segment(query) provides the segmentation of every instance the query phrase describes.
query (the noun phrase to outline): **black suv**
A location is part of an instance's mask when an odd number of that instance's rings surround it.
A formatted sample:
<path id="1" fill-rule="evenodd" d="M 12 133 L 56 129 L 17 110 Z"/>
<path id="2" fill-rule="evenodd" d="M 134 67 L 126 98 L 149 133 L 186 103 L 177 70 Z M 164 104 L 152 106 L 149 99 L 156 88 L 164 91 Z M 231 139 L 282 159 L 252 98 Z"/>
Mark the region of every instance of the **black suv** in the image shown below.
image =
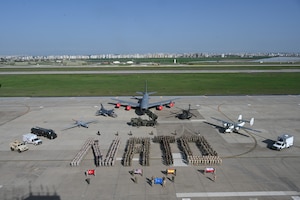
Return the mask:
<path id="1" fill-rule="evenodd" d="M 46 137 L 50 139 L 54 139 L 58 136 L 57 135 L 52 129 L 48 129 L 39 127 L 35 127 L 31 128 L 31 133 L 36 134 L 38 136 L 42 136 Z"/>

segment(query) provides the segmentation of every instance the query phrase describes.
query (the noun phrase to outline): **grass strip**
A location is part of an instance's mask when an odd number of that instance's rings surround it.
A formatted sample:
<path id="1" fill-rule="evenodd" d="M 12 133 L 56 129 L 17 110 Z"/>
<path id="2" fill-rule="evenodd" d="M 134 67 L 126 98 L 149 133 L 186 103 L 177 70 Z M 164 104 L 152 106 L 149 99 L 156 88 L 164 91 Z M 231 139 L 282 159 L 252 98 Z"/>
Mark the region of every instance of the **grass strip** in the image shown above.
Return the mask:
<path id="1" fill-rule="evenodd" d="M 139 70 L 180 70 L 235 70 L 269 70 L 292 69 L 300 69 L 300 65 L 224 65 L 216 66 L 218 65 L 208 66 L 207 65 L 201 66 L 182 66 L 147 66 L 143 67 L 131 66 L 123 66 L 119 67 L 113 66 L 98 66 L 92 67 L 88 66 L 68 67 L 59 67 L 55 66 L 51 67 L 18 67 L 10 68 L 0 67 L 0 72 L 27 72 L 48 71 L 107 71 L 130 70 L 134 71 Z"/>
<path id="2" fill-rule="evenodd" d="M 289 94 L 300 94 L 300 73 L 268 73 L 234 74 L 181 74 L 176 74 L 115 74 L 75 75 L 0 75 L 0 85 L 1 83 L 0 94 L 1 97 L 16 97 L 20 96 L 39 97 L 62 96 L 128 96 L 135 95 L 135 91 L 144 91 L 144 81 L 148 80 L 148 91 L 158 91 L 156 95 L 173 96 L 204 95 L 256 95 Z"/>

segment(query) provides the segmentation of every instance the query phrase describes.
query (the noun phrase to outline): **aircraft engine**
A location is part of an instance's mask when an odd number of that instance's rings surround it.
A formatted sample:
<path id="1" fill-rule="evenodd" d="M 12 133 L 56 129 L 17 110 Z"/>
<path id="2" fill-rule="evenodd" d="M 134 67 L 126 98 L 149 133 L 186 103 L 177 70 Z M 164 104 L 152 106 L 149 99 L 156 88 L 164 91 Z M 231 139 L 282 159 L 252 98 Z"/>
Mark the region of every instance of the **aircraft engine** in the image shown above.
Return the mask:
<path id="1" fill-rule="evenodd" d="M 233 131 L 229 128 L 227 128 L 226 130 L 225 128 L 225 133 L 231 133 Z"/>
<path id="2" fill-rule="evenodd" d="M 162 110 L 164 108 L 162 107 L 164 106 L 160 105 L 158 107 L 157 105 L 157 110 Z"/>
<path id="3" fill-rule="evenodd" d="M 173 107 L 175 103 L 174 102 L 170 102 L 169 107 Z"/>
<path id="4" fill-rule="evenodd" d="M 127 105 L 126 108 L 126 109 L 128 112 L 131 108 L 131 106 Z"/>
<path id="5" fill-rule="evenodd" d="M 121 104 L 119 103 L 117 103 L 115 107 L 118 108 L 120 108 Z"/>

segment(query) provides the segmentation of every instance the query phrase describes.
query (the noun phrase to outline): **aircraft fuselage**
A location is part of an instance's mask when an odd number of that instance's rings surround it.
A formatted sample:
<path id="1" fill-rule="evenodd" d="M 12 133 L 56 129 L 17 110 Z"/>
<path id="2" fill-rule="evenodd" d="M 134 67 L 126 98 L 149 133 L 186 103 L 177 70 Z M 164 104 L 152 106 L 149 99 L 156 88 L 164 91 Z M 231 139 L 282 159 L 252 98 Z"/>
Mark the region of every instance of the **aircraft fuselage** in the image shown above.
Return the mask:
<path id="1" fill-rule="evenodd" d="M 143 96 L 142 100 L 141 98 L 140 106 L 140 110 L 143 111 L 147 110 L 149 107 L 149 97 L 148 93 L 145 93 Z"/>

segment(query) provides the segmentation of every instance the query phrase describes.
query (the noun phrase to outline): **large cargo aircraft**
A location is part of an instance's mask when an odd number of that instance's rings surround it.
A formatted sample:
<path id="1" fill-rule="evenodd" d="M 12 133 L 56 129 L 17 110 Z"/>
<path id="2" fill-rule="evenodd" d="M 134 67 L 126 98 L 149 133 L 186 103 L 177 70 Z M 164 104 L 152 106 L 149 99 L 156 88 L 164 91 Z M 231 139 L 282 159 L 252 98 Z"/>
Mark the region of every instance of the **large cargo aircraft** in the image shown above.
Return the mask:
<path id="1" fill-rule="evenodd" d="M 180 98 L 175 98 L 161 101 L 149 103 L 149 97 L 152 93 L 153 94 L 157 92 L 148 92 L 147 89 L 147 80 L 145 83 L 145 91 L 143 92 L 135 92 L 138 94 L 142 95 L 142 97 L 136 97 L 134 98 L 138 100 L 137 102 L 133 102 L 114 98 L 111 99 L 117 101 L 117 103 L 112 103 L 117 107 L 115 108 L 119 108 L 121 106 L 125 106 L 126 108 L 126 110 L 130 110 L 132 108 L 139 108 L 141 112 L 141 113 L 145 113 L 145 111 L 151 108 L 156 107 L 158 111 L 163 109 L 163 106 L 173 107 L 175 103 L 174 100 L 178 99 Z"/>

